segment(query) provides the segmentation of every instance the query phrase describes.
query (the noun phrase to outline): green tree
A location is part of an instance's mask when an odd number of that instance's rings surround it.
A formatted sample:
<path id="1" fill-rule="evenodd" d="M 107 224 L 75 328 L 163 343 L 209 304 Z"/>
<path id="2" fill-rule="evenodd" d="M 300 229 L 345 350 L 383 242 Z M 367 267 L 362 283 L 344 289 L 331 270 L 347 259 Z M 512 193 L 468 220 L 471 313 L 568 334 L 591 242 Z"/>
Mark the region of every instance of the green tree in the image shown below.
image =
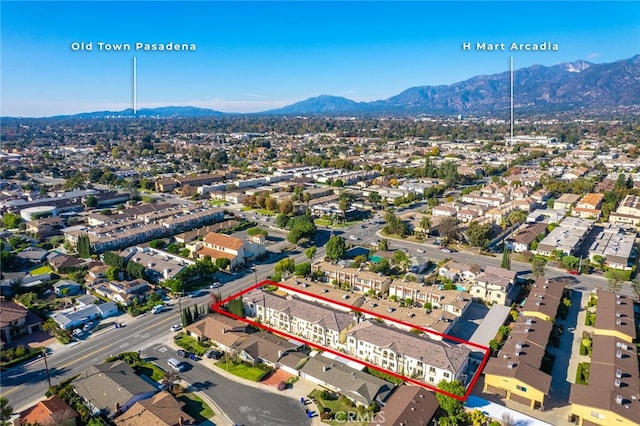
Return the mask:
<path id="1" fill-rule="evenodd" d="M 444 394 L 440 392 L 436 392 L 436 397 L 441 408 L 447 412 L 450 417 L 458 417 L 464 412 L 464 404 L 462 400 Z M 460 381 L 456 380 L 450 382 L 445 380 L 443 380 L 438 383 L 438 388 L 450 394 L 455 395 L 461 398 L 465 395 L 466 390 L 464 386 Z"/>
<path id="2" fill-rule="evenodd" d="M 142 265 L 138 263 L 131 261 L 130 260 L 127 264 L 126 268 L 126 272 L 132 277 L 136 279 L 141 279 L 145 277 L 145 267 Z"/>
<path id="3" fill-rule="evenodd" d="M 393 255 L 392 259 L 395 264 L 400 266 L 403 270 L 405 272 L 407 268 L 409 263 L 409 258 L 406 253 L 402 250 L 396 250 Z"/>
<path id="4" fill-rule="evenodd" d="M 89 237 L 87 234 L 83 233 L 78 237 L 77 248 L 78 253 L 81 258 L 85 259 L 91 257 L 91 249 Z"/>
<path id="5" fill-rule="evenodd" d="M 2 222 L 4 227 L 8 229 L 14 229 L 19 227 L 22 220 L 21 216 L 17 214 L 11 213 L 6 213 L 3 215 Z"/>
<path id="6" fill-rule="evenodd" d="M 503 252 L 503 254 L 501 264 L 501 268 L 509 270 L 511 269 L 511 253 L 509 249 L 505 246 Z"/>
<path id="7" fill-rule="evenodd" d="M 313 262 L 315 255 L 317 251 L 317 247 L 315 245 L 310 247 L 305 250 L 305 256 L 312 262 Z"/>
<path id="8" fill-rule="evenodd" d="M 97 198 L 93 195 L 91 195 L 85 198 L 85 204 L 87 207 L 94 208 L 97 206 L 98 202 Z"/>
<path id="9" fill-rule="evenodd" d="M 286 229 L 289 221 L 290 219 L 288 215 L 283 214 L 279 214 L 276 218 L 276 225 L 277 227 L 282 229 Z"/>
<path id="10" fill-rule="evenodd" d="M 9 426 L 13 424 L 10 420 L 13 414 L 13 407 L 9 403 L 8 399 L 2 395 L 0 398 L 0 426 Z"/>
<path id="11" fill-rule="evenodd" d="M 244 317 L 244 307 L 241 298 L 234 298 L 227 303 L 227 311 L 231 313 L 240 317 Z"/>
<path id="12" fill-rule="evenodd" d="M 218 269 L 223 270 L 227 269 L 229 267 L 231 263 L 230 259 L 221 257 L 222 258 L 217 258 L 215 261 L 215 265 Z"/>
<path id="13" fill-rule="evenodd" d="M 369 202 L 375 205 L 376 205 L 380 204 L 381 200 L 381 197 L 379 193 L 374 191 L 372 192 L 370 192 L 368 199 Z"/>
<path id="14" fill-rule="evenodd" d="M 476 221 L 472 221 L 468 226 L 466 233 L 469 243 L 473 246 L 481 248 L 486 248 L 489 243 L 492 229 L 490 224 L 486 223 L 481 224 Z"/>
<path id="15" fill-rule="evenodd" d="M 342 259 L 346 256 L 347 249 L 345 239 L 340 236 L 333 235 L 329 240 L 326 245 L 326 255 L 328 259 L 335 261 Z"/>
<path id="16" fill-rule="evenodd" d="M 340 195 L 340 196 L 338 205 L 340 210 L 342 213 L 342 219 L 345 223 L 346 221 L 346 212 L 350 209 L 352 201 L 351 197 L 348 193 L 344 192 Z"/>
<path id="17" fill-rule="evenodd" d="M 532 271 L 533 275 L 537 278 L 541 278 L 545 276 L 545 272 L 547 261 L 544 257 L 535 256 L 532 261 L 531 264 Z"/>
<path id="18" fill-rule="evenodd" d="M 287 241 L 293 244 L 298 244 L 301 240 L 305 239 L 312 240 L 317 229 L 313 221 L 309 216 L 305 215 L 301 215 L 290 219 L 288 225 L 289 229 L 289 233 L 287 236 Z"/>
<path id="19" fill-rule="evenodd" d="M 432 225 L 431 220 L 428 215 L 423 215 L 419 222 L 420 227 L 424 233 L 427 238 L 429 237 L 431 225 Z"/>
<path id="20" fill-rule="evenodd" d="M 385 251 L 388 250 L 389 246 L 388 240 L 384 239 L 381 239 L 378 245 L 379 250 Z"/>
<path id="21" fill-rule="evenodd" d="M 309 276 L 311 273 L 311 264 L 308 262 L 304 262 L 295 266 L 294 271 L 295 276 L 304 277 Z"/>
<path id="22" fill-rule="evenodd" d="M 106 265 L 113 266 L 123 271 L 126 267 L 126 259 L 111 251 L 108 251 L 103 254 L 103 261 Z"/>
<path id="23" fill-rule="evenodd" d="M 295 268 L 295 260 L 292 258 L 285 258 L 276 263 L 274 267 L 274 272 L 282 277 L 286 279 L 286 277 L 294 272 Z"/>
<path id="24" fill-rule="evenodd" d="M 107 270 L 105 274 L 107 279 L 110 281 L 114 281 L 119 279 L 119 275 L 120 269 L 114 266 L 110 266 Z"/>
<path id="25" fill-rule="evenodd" d="M 165 241 L 161 239 L 155 239 L 150 242 L 149 243 L 149 247 L 156 249 L 163 249 L 165 246 Z"/>
<path id="26" fill-rule="evenodd" d="M 626 273 L 624 271 L 616 269 L 610 269 L 605 273 L 605 277 L 608 281 L 608 289 L 613 292 L 619 292 L 621 289 L 626 277 Z"/>

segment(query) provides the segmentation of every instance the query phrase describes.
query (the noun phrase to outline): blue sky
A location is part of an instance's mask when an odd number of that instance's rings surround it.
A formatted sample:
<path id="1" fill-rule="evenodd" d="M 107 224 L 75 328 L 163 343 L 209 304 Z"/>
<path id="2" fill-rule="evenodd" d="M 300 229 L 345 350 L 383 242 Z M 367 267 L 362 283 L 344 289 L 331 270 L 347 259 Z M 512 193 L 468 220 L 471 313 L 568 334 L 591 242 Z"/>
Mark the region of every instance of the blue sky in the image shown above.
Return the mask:
<path id="1" fill-rule="evenodd" d="M 63 2 L 1 1 L 1 115 L 38 116 L 127 108 L 133 105 L 133 56 L 137 62 L 137 108 L 167 105 L 194 105 L 229 112 L 256 112 L 278 107 L 322 94 L 342 96 L 361 102 L 389 98 L 412 86 L 450 84 L 478 75 L 507 71 L 512 56 L 516 69 L 534 64 L 550 65 L 581 59 L 599 63 L 626 59 L 640 52 L 640 6 L 638 2 L 426 2 L 223 2 L 207 1 L 187 2 L 89 2 L 81 1 Z M 512 43 L 556 43 L 559 49 L 552 52 L 462 51 L 463 42 Z M 135 43 L 196 43 L 196 52 L 135 52 Z M 131 52 L 98 51 L 97 42 L 131 44 Z M 93 51 L 72 51 L 72 42 L 93 42 Z"/>

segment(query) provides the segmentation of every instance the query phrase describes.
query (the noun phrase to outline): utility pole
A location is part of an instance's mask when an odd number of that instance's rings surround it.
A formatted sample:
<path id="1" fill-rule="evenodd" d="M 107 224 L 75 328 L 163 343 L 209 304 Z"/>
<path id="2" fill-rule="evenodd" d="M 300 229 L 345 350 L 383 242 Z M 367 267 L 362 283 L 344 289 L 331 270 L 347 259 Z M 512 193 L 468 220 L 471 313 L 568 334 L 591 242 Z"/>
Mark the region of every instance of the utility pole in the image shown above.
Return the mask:
<path id="1" fill-rule="evenodd" d="M 49 387 L 50 388 L 52 387 L 50 374 L 47 361 L 47 356 L 46 351 L 47 349 L 43 347 L 42 349 L 42 353 L 45 365 L 45 370 Z"/>

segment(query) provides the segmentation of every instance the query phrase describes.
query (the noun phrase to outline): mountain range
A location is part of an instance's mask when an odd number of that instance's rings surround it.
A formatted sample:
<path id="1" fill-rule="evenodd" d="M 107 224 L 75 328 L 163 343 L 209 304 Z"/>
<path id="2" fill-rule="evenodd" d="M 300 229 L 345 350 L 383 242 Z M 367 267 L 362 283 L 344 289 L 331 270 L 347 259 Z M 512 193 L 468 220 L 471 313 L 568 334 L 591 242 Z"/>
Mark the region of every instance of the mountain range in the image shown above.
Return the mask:
<path id="1" fill-rule="evenodd" d="M 535 65 L 514 71 L 514 107 L 520 112 L 544 114 L 544 113 L 580 110 L 584 111 L 608 108 L 640 105 L 640 54 L 631 58 L 610 63 L 596 64 L 582 60 L 550 66 Z M 464 81 L 449 85 L 413 87 L 387 99 L 368 102 L 358 102 L 342 97 L 324 95 L 307 99 L 281 108 L 246 115 L 318 115 L 335 116 L 340 115 L 373 116 L 380 115 L 403 116 L 415 115 L 488 114 L 510 110 L 511 73 L 507 71 L 499 74 L 476 76 Z M 171 107 L 141 109 L 136 112 L 137 117 L 211 117 L 238 115 L 203 108 Z M 132 108 L 123 111 L 113 112 L 108 111 L 85 113 L 65 117 L 82 118 L 125 117 L 134 116 Z"/>

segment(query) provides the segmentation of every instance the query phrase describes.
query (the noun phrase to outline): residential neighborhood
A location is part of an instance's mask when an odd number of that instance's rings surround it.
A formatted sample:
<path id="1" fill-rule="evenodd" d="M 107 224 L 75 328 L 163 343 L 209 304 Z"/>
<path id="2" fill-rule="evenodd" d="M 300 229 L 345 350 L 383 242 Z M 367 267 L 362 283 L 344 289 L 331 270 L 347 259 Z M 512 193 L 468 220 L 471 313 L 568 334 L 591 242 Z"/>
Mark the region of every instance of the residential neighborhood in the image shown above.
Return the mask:
<path id="1" fill-rule="evenodd" d="M 205 133 L 185 128 L 179 132 L 133 121 L 136 137 L 113 145 L 105 131 L 86 128 L 80 134 L 60 124 L 56 129 L 68 136 L 60 143 L 46 128 L 29 143 L 20 142 L 29 129 L 19 127 L 0 153 L 2 271 L 0 312 L 4 392 L 18 423 L 147 425 L 228 424 L 380 424 L 447 423 L 455 415 L 459 424 L 515 424 L 516 420 L 558 425 L 638 424 L 638 305 L 640 286 L 637 276 L 640 185 L 633 131 L 607 124 L 616 137 L 600 133 L 601 124 L 573 121 L 563 124 L 581 132 L 569 142 L 558 142 L 559 122 L 537 124 L 548 136 L 524 132 L 510 139 L 498 124 L 479 118 L 374 120 L 391 134 L 382 139 L 369 120 L 358 121 L 365 131 L 351 132 L 352 121 L 328 119 L 336 129 L 326 132 L 316 118 L 291 122 L 298 131 L 247 131 L 231 119 L 226 130 Z M 421 136 L 408 136 L 399 129 L 427 128 Z M 438 134 L 440 128 L 458 128 L 460 137 Z M 130 153 L 144 145 L 145 155 Z M 490 139 L 480 131 L 492 128 Z"/>

